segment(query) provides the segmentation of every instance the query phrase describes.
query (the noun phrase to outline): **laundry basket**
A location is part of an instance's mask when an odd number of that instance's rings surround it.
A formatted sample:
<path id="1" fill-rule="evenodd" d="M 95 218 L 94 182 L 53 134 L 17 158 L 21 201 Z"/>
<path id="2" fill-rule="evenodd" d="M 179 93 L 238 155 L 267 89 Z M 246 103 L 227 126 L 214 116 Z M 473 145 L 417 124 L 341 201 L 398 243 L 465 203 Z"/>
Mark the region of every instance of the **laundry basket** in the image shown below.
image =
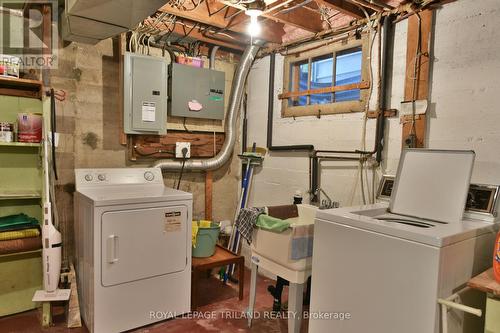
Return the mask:
<path id="1" fill-rule="evenodd" d="M 192 257 L 209 257 L 213 255 L 215 251 L 215 248 L 220 230 L 220 224 L 213 222 L 210 223 L 210 228 L 203 225 L 201 227 L 199 221 L 197 221 L 198 231 L 196 237 L 196 244 L 197 245 L 193 244 L 192 251 Z"/>

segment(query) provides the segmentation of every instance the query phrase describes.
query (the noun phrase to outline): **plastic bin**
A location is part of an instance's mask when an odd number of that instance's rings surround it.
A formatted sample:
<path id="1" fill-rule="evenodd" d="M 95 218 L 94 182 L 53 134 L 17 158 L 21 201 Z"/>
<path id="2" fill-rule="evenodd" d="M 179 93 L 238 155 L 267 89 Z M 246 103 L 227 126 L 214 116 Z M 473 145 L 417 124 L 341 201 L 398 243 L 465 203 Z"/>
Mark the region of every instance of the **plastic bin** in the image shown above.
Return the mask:
<path id="1" fill-rule="evenodd" d="M 215 248 L 220 230 L 220 226 L 218 223 L 212 222 L 210 228 L 204 227 L 199 227 L 197 234 L 196 243 L 196 247 L 192 246 L 192 256 L 201 258 L 205 257 L 209 257 L 213 255 L 215 251 Z"/>

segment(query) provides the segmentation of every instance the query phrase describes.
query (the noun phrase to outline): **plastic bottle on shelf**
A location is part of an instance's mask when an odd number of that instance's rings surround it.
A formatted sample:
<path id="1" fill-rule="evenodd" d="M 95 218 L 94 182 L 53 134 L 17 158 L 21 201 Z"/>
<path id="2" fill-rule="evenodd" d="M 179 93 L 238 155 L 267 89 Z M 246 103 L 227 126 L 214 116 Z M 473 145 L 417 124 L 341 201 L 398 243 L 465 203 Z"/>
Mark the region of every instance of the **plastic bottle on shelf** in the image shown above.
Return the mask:
<path id="1" fill-rule="evenodd" d="M 302 200 L 303 200 L 301 191 L 300 190 L 296 190 L 298 191 L 295 191 L 295 193 L 293 197 L 293 204 L 297 205 L 298 204 L 302 204 Z"/>
<path id="2" fill-rule="evenodd" d="M 499 232 L 496 239 L 493 256 L 493 270 L 495 279 L 499 284 L 500 282 L 500 232 Z"/>

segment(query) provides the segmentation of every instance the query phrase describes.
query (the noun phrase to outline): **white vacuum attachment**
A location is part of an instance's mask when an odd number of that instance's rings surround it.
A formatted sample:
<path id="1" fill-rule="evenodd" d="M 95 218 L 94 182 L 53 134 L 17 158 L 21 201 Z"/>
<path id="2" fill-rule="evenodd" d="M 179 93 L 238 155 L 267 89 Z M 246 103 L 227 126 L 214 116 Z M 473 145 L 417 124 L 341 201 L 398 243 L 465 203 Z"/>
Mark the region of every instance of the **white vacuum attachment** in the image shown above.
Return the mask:
<path id="1" fill-rule="evenodd" d="M 50 219 L 46 216 L 44 218 L 44 224 L 42 228 L 43 246 L 42 254 L 43 268 L 44 271 L 43 276 L 44 290 L 47 292 L 53 292 L 57 289 L 60 277 L 61 259 L 61 248 L 62 244 L 61 233 L 56 229 L 52 223 L 49 223 Z M 46 203 L 44 209 L 44 215 L 51 213 L 51 207 L 50 203 Z"/>

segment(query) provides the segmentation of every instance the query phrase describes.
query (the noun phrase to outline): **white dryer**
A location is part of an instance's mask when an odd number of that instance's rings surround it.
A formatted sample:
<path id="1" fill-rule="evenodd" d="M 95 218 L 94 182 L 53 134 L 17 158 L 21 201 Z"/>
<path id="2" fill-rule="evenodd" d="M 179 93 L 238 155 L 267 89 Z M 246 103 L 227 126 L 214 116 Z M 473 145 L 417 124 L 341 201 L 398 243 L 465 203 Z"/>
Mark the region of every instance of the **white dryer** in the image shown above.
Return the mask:
<path id="1" fill-rule="evenodd" d="M 190 312 L 191 264 L 191 242 L 192 194 L 165 187 L 160 168 L 123 168 L 119 169 L 76 169 L 75 216 L 76 269 L 82 315 L 90 332 L 105 333 L 120 332 Z"/>

